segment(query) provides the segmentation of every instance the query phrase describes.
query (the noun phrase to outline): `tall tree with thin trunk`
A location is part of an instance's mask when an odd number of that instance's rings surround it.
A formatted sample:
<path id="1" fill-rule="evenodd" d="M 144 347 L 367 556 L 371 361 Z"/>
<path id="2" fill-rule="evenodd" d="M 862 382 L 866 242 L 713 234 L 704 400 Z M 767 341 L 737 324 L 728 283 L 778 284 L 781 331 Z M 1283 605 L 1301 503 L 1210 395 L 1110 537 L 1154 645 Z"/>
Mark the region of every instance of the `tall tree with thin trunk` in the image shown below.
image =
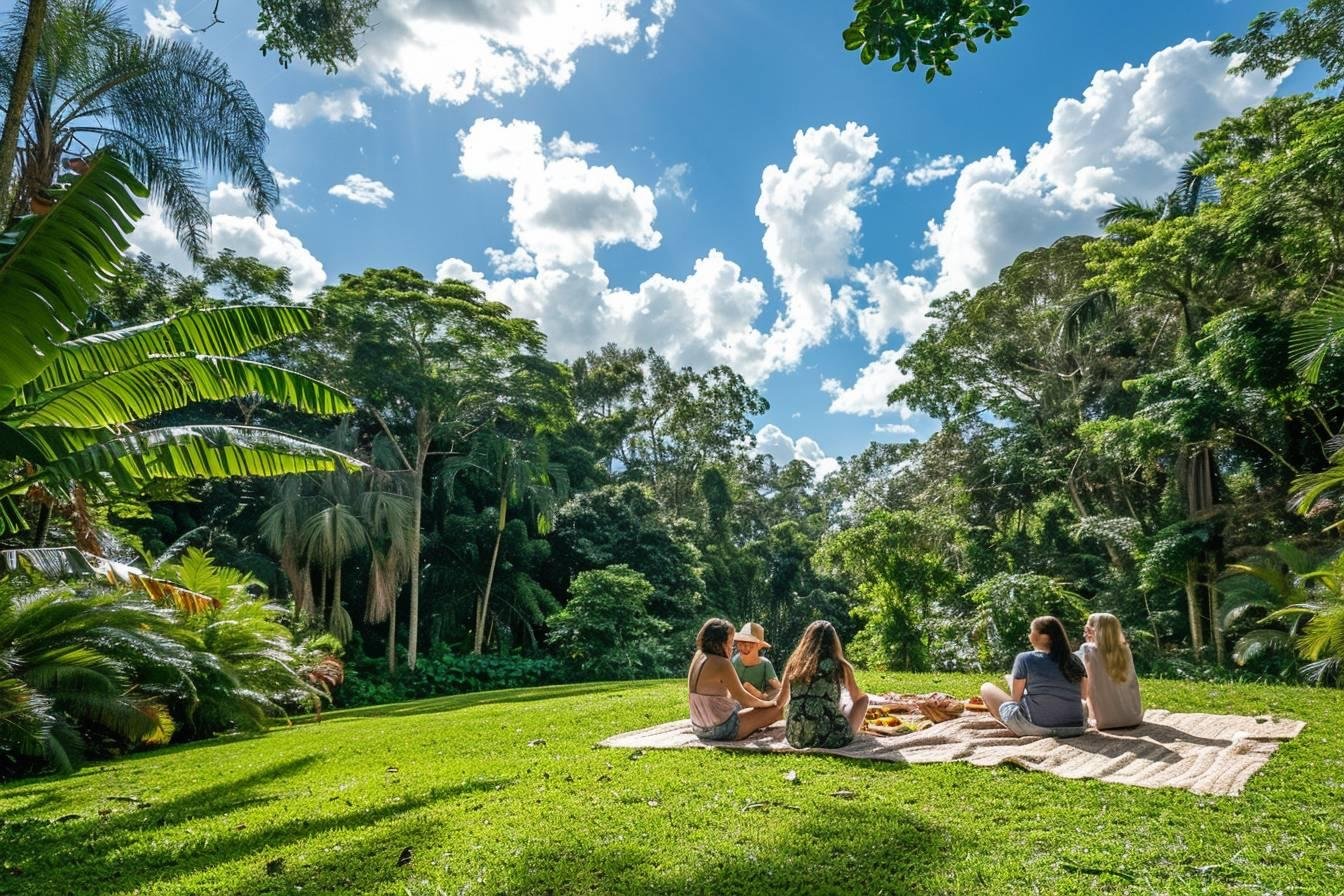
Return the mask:
<path id="1" fill-rule="evenodd" d="M 313 304 L 325 314 L 323 332 L 306 351 L 306 363 L 361 397 L 360 410 L 382 436 L 406 478 L 412 516 L 406 554 L 409 584 L 408 665 L 414 669 L 418 650 L 421 568 L 421 548 L 426 478 L 432 458 L 464 453 L 467 438 L 498 416 L 501 407 L 511 403 L 510 386 L 520 370 L 530 369 L 544 348 L 544 338 L 533 321 L 514 318 L 506 305 L 486 301 L 482 292 L 471 284 L 450 280 L 435 283 L 405 267 L 343 276 L 340 283 L 319 293 Z"/>

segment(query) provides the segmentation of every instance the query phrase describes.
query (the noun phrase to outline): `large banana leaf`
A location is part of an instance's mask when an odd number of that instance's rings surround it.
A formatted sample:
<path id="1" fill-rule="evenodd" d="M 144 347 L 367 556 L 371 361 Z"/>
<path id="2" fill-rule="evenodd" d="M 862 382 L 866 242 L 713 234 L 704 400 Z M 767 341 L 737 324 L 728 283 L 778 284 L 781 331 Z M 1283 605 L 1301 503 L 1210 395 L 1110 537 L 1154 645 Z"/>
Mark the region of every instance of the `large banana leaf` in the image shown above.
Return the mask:
<path id="1" fill-rule="evenodd" d="M 337 451 L 295 437 L 258 427 L 209 425 L 169 427 L 128 434 L 89 447 L 49 463 L 33 475 L 0 487 L 0 496 L 21 494 L 30 486 L 39 483 L 58 493 L 63 490 L 63 483 L 75 480 L 106 489 L 109 485 L 133 494 L 154 480 L 272 476 L 296 473 L 362 469 L 362 463 Z"/>
<path id="2" fill-rule="evenodd" d="M 155 355 L 184 355 L 239 356 L 288 336 L 306 331 L 313 325 L 314 313 L 311 309 L 268 305 L 240 305 L 196 310 L 153 322 L 83 337 L 62 343 L 38 382 L 39 388 L 46 390 L 81 381 L 93 376 L 134 366 Z"/>
<path id="3" fill-rule="evenodd" d="M 354 407 L 343 393 L 319 381 L 291 371 L 258 362 L 211 356 L 159 357 L 55 391 L 29 408 L 21 408 L 10 418 L 21 427 L 46 426 L 90 428 L 128 424 L 201 401 L 224 400 L 258 395 L 290 406 L 302 412 L 326 416 L 352 412 Z"/>
<path id="4" fill-rule="evenodd" d="M 0 408 L 10 401 L 23 385 L 33 380 L 51 360 L 58 345 L 86 315 L 90 298 L 109 281 L 122 263 L 122 254 L 129 246 L 126 236 L 142 213 L 134 198 L 149 195 L 122 162 L 104 151 L 91 158 L 88 171 L 80 176 L 66 175 L 55 189 L 56 205 L 45 215 L 27 215 L 0 236 Z"/>

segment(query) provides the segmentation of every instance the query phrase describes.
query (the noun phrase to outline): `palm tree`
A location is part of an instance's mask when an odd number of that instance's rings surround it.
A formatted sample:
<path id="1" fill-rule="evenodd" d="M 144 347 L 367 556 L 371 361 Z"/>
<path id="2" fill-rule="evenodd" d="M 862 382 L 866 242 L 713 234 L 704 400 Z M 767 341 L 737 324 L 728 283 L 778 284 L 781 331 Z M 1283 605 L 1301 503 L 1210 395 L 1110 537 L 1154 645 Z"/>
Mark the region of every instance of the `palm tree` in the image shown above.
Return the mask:
<path id="1" fill-rule="evenodd" d="M 358 477 L 344 474 L 334 474 L 325 478 L 323 485 L 322 506 L 305 521 L 302 530 L 303 549 L 310 562 L 318 567 L 320 590 L 318 614 L 325 622 L 329 631 L 342 641 L 348 641 L 353 631 L 353 623 L 341 600 L 342 572 L 345 560 L 367 549 L 369 542 L 368 532 L 357 513 L 360 485 Z M 327 608 L 327 580 L 329 576 L 332 584 L 330 613 Z"/>
<path id="2" fill-rule="evenodd" d="M 473 652 L 480 655 L 484 645 L 489 615 L 491 594 L 510 506 L 526 502 L 532 505 L 538 534 L 545 535 L 550 531 L 556 505 L 568 497 L 568 475 L 563 465 L 550 463 L 545 441 L 537 438 L 515 439 L 495 433 L 485 433 L 478 437 L 471 455 L 459 466 L 475 468 L 489 477 L 491 489 L 499 495 L 496 535 L 485 587 L 477 599 L 473 643 Z"/>
<path id="3" fill-rule="evenodd" d="M 1264 614 L 1251 629 L 1242 634 L 1233 647 L 1232 658 L 1240 666 L 1262 655 L 1291 650 L 1295 640 L 1300 634 L 1300 619 L 1292 618 L 1286 628 L 1270 627 L 1274 621 L 1285 618 L 1277 615 L 1280 610 L 1312 601 L 1312 574 L 1322 566 L 1319 560 L 1286 540 L 1266 547 L 1265 555 L 1250 558 L 1243 562 L 1230 565 L 1225 572 L 1220 589 L 1223 595 L 1223 631 L 1229 631 L 1250 618 L 1250 614 L 1259 611 Z"/>
<path id="4" fill-rule="evenodd" d="M 1171 192 L 1159 197 L 1151 205 L 1134 198 L 1121 199 L 1098 218 L 1098 224 L 1104 229 L 1123 221 L 1138 221 L 1149 223 L 1176 218 L 1191 216 L 1204 204 L 1217 201 L 1218 195 L 1213 178 L 1204 170 L 1210 161 L 1204 150 L 1196 150 L 1189 155 L 1179 171 L 1177 185 Z"/>
<path id="5" fill-rule="evenodd" d="M 191 667 L 191 651 L 181 644 L 173 611 L 128 594 L 104 591 L 81 595 L 63 584 L 21 594 L 13 587 L 0 588 L 0 717 L 10 713 L 20 720 L 19 736 L 10 741 L 11 732 L 0 732 L 0 742 L 11 741 L 21 754 L 43 758 L 60 769 L 68 771 L 83 742 L 82 731 L 113 736 L 128 744 L 167 742 L 174 729 L 173 721 L 163 703 L 147 690 L 137 690 L 132 684 L 159 681 L 181 686 Z"/>
<path id="6" fill-rule="evenodd" d="M 65 161 L 82 168 L 82 157 L 101 147 L 114 149 L 148 187 L 185 249 L 197 261 L 206 255 L 211 220 L 198 168 L 219 174 L 243 187 L 258 214 L 270 210 L 278 201 L 278 187 L 263 157 L 266 144 L 265 119 L 241 80 L 231 77 L 226 64 L 201 44 L 144 37 L 130 29 L 123 14 L 107 0 L 50 0 L 44 17 L 20 130 L 13 213 L 21 213 L 47 190 Z M 16 3 L 0 49 L 0 103 L 9 104 L 28 9 Z"/>

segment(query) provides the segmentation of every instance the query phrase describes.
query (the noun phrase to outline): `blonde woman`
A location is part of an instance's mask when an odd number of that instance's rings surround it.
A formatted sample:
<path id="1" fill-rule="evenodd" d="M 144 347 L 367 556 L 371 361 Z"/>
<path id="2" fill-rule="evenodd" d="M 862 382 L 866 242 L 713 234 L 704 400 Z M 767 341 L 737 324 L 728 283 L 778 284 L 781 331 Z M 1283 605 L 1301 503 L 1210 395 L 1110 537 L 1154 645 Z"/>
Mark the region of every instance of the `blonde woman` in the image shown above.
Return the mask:
<path id="1" fill-rule="evenodd" d="M 1139 725 L 1143 720 L 1143 709 L 1132 654 L 1117 617 L 1108 613 L 1093 613 L 1084 626 L 1084 642 L 1077 653 L 1086 668 L 1089 687 L 1087 704 L 1096 729 L 1126 728 Z"/>

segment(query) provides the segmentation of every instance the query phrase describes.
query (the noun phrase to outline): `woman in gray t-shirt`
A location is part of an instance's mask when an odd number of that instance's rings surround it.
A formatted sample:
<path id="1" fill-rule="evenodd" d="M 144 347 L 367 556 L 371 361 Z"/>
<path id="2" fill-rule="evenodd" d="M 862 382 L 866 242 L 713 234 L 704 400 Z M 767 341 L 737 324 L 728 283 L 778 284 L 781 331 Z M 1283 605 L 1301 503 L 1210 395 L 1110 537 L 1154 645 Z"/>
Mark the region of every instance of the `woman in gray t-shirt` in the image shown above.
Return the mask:
<path id="1" fill-rule="evenodd" d="M 993 717 L 1018 736 L 1074 736 L 1082 734 L 1086 729 L 1082 700 L 1086 698 L 1086 672 L 1080 660 L 1071 652 L 1067 636 L 1060 621 L 1051 615 L 1033 620 L 1028 637 L 1033 650 L 1016 655 L 1011 674 L 1012 695 L 991 683 L 982 684 L 981 696 Z"/>

